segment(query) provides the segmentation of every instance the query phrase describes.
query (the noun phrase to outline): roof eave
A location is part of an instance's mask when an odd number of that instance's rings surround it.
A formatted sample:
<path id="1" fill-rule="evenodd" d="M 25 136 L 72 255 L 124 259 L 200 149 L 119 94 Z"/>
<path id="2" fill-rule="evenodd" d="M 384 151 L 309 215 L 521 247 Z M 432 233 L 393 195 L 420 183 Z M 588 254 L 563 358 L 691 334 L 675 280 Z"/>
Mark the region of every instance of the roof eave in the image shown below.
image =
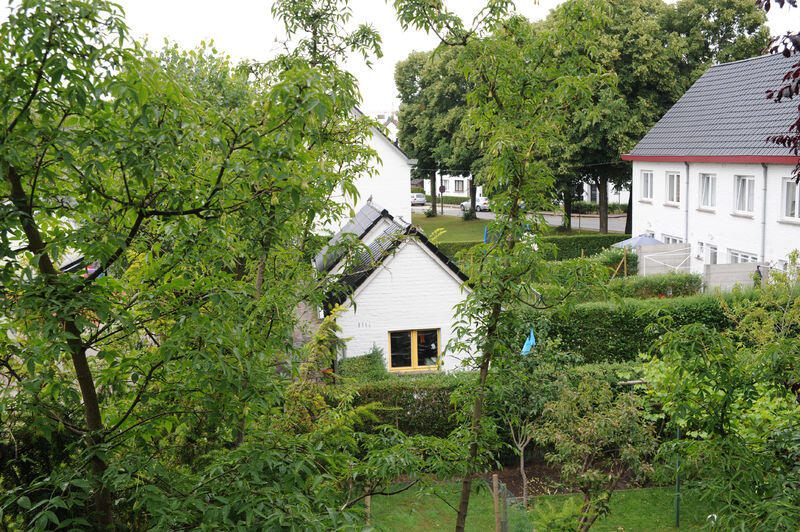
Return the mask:
<path id="1" fill-rule="evenodd" d="M 800 161 L 800 157 L 796 156 L 758 155 L 696 155 L 692 156 L 686 155 L 652 155 L 622 154 L 622 159 L 628 161 L 667 162 L 701 162 L 724 163 L 748 163 L 787 164 L 796 165 Z"/>

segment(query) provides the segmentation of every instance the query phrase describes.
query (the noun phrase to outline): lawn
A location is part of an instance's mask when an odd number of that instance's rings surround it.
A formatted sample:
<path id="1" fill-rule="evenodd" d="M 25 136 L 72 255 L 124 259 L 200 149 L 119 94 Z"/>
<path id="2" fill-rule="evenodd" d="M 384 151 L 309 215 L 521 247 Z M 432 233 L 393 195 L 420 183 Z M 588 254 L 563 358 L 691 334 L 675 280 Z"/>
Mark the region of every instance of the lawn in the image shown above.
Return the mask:
<path id="1" fill-rule="evenodd" d="M 371 507 L 372 516 L 371 524 L 381 531 L 417 532 L 433 530 L 453 530 L 456 519 L 456 511 L 447 504 L 457 508 L 459 496 L 460 484 L 453 483 L 434 486 L 436 494 L 425 491 L 421 493 L 410 490 L 394 496 L 373 496 Z M 466 525 L 466 531 L 481 532 L 494 530 L 494 511 L 493 500 L 490 490 L 481 482 L 481 489 L 471 495 Z M 531 531 L 532 527 L 521 510 L 508 506 L 509 532 Z"/>
<path id="2" fill-rule="evenodd" d="M 649 488 L 645 489 L 618 491 L 612 496 L 608 516 L 597 520 L 590 530 L 593 532 L 625 531 L 630 532 L 674 532 L 674 488 Z M 681 500 L 681 525 L 679 530 L 700 530 L 704 528 L 707 516 L 713 512 L 705 507 L 695 498 L 683 496 Z M 558 509 L 568 497 L 579 498 L 575 495 L 540 496 L 534 501 L 535 505 L 548 504 Z M 535 522 L 536 510 L 529 512 Z"/>
<path id="3" fill-rule="evenodd" d="M 412 223 L 416 226 L 420 226 L 425 234 L 429 236 L 438 228 L 444 229 L 447 232 L 441 236 L 440 242 L 466 242 L 483 241 L 484 237 L 484 229 L 490 220 L 478 219 L 464 222 L 462 218 L 458 216 L 450 216 L 442 215 L 429 218 L 422 214 L 412 214 Z"/>
<path id="4" fill-rule="evenodd" d="M 490 220 L 478 219 L 465 222 L 460 216 L 441 215 L 429 218 L 422 214 L 412 212 L 412 223 L 416 226 L 420 226 L 426 235 L 430 235 L 437 229 L 441 228 L 446 231 L 438 241 L 442 242 L 482 242 L 484 238 L 484 229 Z M 574 229 L 568 232 L 559 231 L 554 227 L 547 227 L 547 234 L 560 235 L 597 234 L 597 231 Z"/>
<path id="5" fill-rule="evenodd" d="M 609 516 L 596 520 L 591 532 L 674 532 L 674 491 L 670 488 L 649 488 L 616 492 L 611 499 Z M 453 529 L 457 512 L 433 493 L 408 491 L 394 496 L 375 496 L 372 500 L 372 523 L 378 530 L 405 532 Z M 489 489 L 483 489 L 471 496 L 466 530 L 471 531 L 491 531 L 494 527 L 494 510 L 492 497 Z M 694 499 L 684 496 L 681 507 L 681 526 L 679 530 L 695 531 L 704 529 L 707 515 L 713 512 Z M 508 506 L 509 532 L 533 530 L 537 517 L 537 510 L 530 510 L 530 522 L 517 507 Z M 547 505 L 559 510 L 569 497 L 578 500 L 578 495 L 539 496 L 531 503 L 540 509 Z M 453 506 L 457 507 L 459 484 L 444 484 L 436 487 L 436 493 Z"/>

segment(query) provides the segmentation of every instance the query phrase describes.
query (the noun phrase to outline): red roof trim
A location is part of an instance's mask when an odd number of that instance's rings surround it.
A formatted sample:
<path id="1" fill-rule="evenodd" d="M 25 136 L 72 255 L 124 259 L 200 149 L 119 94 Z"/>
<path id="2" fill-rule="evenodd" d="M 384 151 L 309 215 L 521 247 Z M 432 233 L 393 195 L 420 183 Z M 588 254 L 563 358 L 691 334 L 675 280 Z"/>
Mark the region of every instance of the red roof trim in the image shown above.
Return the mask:
<path id="1" fill-rule="evenodd" d="M 747 155 L 735 156 L 661 156 L 639 155 L 623 154 L 621 159 L 629 161 L 673 162 L 707 162 L 730 163 L 764 163 L 787 164 L 798 164 L 800 157 L 794 156 L 751 156 Z"/>

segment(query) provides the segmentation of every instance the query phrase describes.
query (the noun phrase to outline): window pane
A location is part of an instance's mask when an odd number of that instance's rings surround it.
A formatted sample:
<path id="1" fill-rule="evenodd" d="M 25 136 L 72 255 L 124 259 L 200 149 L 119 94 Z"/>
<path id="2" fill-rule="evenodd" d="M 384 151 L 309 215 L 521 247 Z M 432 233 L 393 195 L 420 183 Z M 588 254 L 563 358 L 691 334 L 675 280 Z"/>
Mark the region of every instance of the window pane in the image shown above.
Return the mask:
<path id="1" fill-rule="evenodd" d="M 745 192 L 744 188 L 745 184 L 741 178 L 737 177 L 736 180 L 736 210 L 740 211 L 744 211 L 744 202 Z"/>
<path id="2" fill-rule="evenodd" d="M 708 246 L 708 260 L 709 264 L 717 264 L 717 248 L 713 246 Z"/>
<path id="3" fill-rule="evenodd" d="M 438 360 L 438 335 L 437 330 L 421 330 L 417 332 L 417 343 L 418 365 L 421 366 L 433 366 L 437 364 Z"/>
<path id="4" fill-rule="evenodd" d="M 715 194 L 716 186 L 716 180 L 715 176 L 713 176 L 709 178 L 711 191 L 710 198 L 710 202 L 709 206 L 714 207 L 715 205 L 716 198 Z"/>
<path id="5" fill-rule="evenodd" d="M 793 181 L 786 181 L 785 200 L 785 217 L 798 217 L 797 208 L 797 184 Z"/>
<path id="6" fill-rule="evenodd" d="M 395 368 L 400 367 L 411 367 L 411 332 L 391 332 L 390 337 L 391 367 Z"/>

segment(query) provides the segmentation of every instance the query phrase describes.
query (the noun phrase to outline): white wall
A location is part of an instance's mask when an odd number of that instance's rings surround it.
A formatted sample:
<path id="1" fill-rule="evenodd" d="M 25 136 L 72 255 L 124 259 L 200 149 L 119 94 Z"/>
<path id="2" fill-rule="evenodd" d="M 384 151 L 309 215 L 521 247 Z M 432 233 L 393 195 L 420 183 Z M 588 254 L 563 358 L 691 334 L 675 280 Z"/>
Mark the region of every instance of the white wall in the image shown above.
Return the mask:
<path id="1" fill-rule="evenodd" d="M 655 238 L 663 241 L 666 234 L 684 239 L 692 245 L 692 271 L 702 273 L 708 260 L 707 252 L 701 252 L 700 243 L 717 247 L 717 264 L 729 264 L 731 250 L 749 253 L 766 262 L 774 265 L 785 259 L 791 250 L 800 247 L 800 223 L 783 219 L 783 178 L 791 176 L 792 165 L 767 165 L 766 195 L 764 191 L 764 172 L 761 164 L 706 163 L 689 163 L 688 172 L 689 178 L 687 187 L 685 163 L 633 161 L 633 235 L 652 232 Z M 735 211 L 735 179 L 737 175 L 753 176 L 755 180 L 753 210 L 752 214 L 742 214 Z M 716 175 L 716 199 L 714 208 L 700 207 L 700 173 Z M 681 176 L 681 202 L 676 206 L 666 205 L 667 192 L 666 173 L 671 171 L 679 172 Z M 653 171 L 653 197 L 651 201 L 642 199 L 641 175 L 643 170 Z M 762 222 L 765 237 L 762 257 Z M 766 197 L 766 211 L 763 202 Z"/>
<path id="2" fill-rule="evenodd" d="M 342 328 L 341 337 L 348 338 L 345 353 L 346 358 L 366 354 L 375 345 L 382 349 L 387 367 L 389 363 L 389 331 L 440 329 L 440 349 L 444 352 L 444 347 L 453 336 L 454 313 L 452 308 L 466 296 L 466 291 L 462 292 L 461 282 L 448 270 L 441 267 L 425 246 L 413 239 L 401 245 L 395 254 L 384 263 L 354 294 L 355 306 L 348 302 L 337 321 Z M 443 359 L 443 370 L 452 370 L 459 367 L 461 359 L 466 355 L 462 353 L 446 353 Z"/>
<path id="3" fill-rule="evenodd" d="M 470 193 L 469 184 L 472 176 L 453 176 L 446 174 L 440 174 L 437 178 L 437 192 L 440 185 L 445 184 L 445 190 L 444 195 L 451 196 L 462 196 L 468 199 Z M 481 185 L 476 186 L 476 197 L 483 197 L 483 190 Z M 456 181 L 461 181 L 463 186 L 462 191 L 456 191 Z M 427 186 L 426 193 L 429 193 L 429 181 L 426 181 Z"/>
<path id="4" fill-rule="evenodd" d="M 614 203 L 627 204 L 630 194 L 629 190 L 624 188 L 618 189 L 609 182 L 607 186 L 608 194 L 608 203 Z M 581 200 L 587 202 L 592 202 L 591 191 L 592 185 L 589 183 L 583 183 L 583 191 Z M 594 203 L 598 203 L 596 199 Z"/>

